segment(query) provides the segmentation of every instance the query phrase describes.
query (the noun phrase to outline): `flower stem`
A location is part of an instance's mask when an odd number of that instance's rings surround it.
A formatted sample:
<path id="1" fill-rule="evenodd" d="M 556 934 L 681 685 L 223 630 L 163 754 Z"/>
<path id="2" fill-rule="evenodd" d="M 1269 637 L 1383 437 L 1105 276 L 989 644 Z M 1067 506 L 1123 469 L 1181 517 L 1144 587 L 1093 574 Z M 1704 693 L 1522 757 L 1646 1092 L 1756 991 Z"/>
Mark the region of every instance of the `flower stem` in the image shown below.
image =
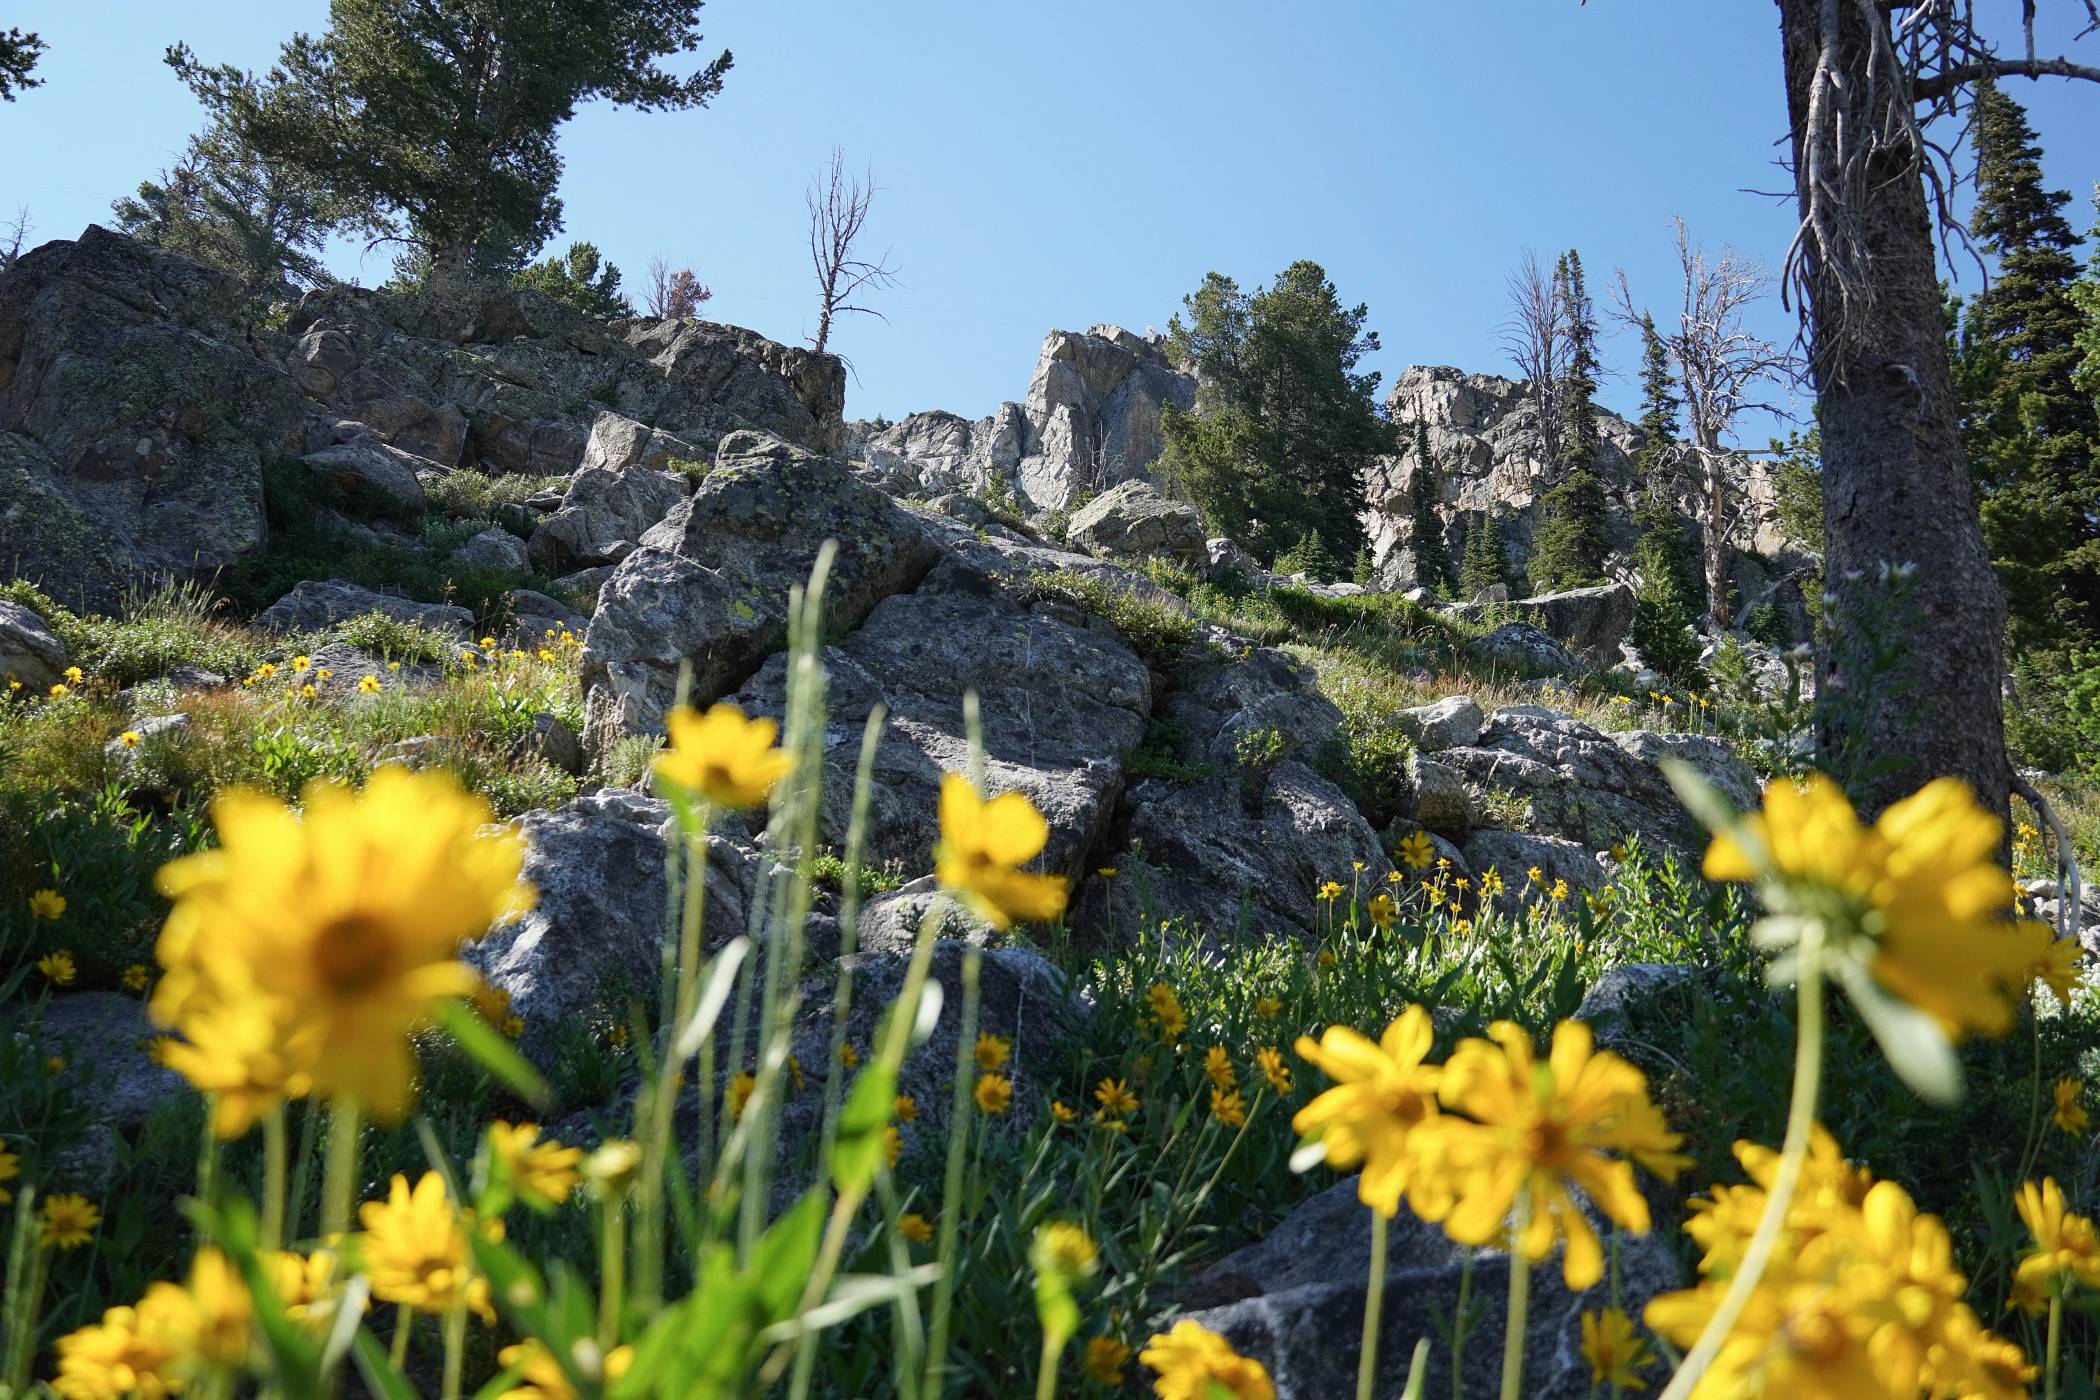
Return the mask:
<path id="1" fill-rule="evenodd" d="M 445 1317 L 441 1400 L 459 1400 L 461 1392 L 466 1326 L 466 1305 L 463 1299 L 454 1304 Z"/>
<path id="2" fill-rule="evenodd" d="M 34 1345 L 43 1288 L 43 1257 L 37 1242 L 36 1204 L 38 1193 L 34 1184 L 24 1184 L 17 1193 L 14 1228 L 9 1249 L 7 1287 L 0 1300 L 0 1388 L 15 1396 L 26 1393 L 32 1371 Z"/>
<path id="3" fill-rule="evenodd" d="M 348 1097 L 339 1097 L 331 1102 L 323 1184 L 321 1235 L 326 1240 L 347 1232 L 350 1226 L 353 1202 L 359 1182 L 359 1156 L 361 1117 L 359 1105 Z"/>
<path id="4" fill-rule="evenodd" d="M 1458 1296 L 1453 1318 L 1451 1370 L 1453 1400 L 1464 1400 L 1463 1355 L 1470 1328 L 1470 1295 L 1476 1256 L 1474 1250 L 1467 1248 L 1463 1258 Z"/>
<path id="5" fill-rule="evenodd" d="M 1716 1355 L 1748 1303 L 1778 1241 L 1798 1185 L 1814 1126 L 1824 1047 L 1823 931 L 1819 922 L 1808 921 L 1798 947 L 1799 962 L 1797 1047 L 1791 1104 L 1781 1156 L 1763 1212 L 1726 1294 L 1659 1400 L 1686 1400 Z"/>
<path id="6" fill-rule="evenodd" d="M 411 1336 L 414 1312 L 408 1304 L 400 1304 L 398 1308 L 396 1324 L 389 1352 L 389 1361 L 392 1368 L 397 1374 L 402 1370 Z"/>
<path id="7" fill-rule="evenodd" d="M 601 1354 L 609 1354 L 618 1341 L 620 1316 L 623 1304 L 622 1291 L 625 1278 L 625 1198 L 623 1194 L 607 1200 L 601 1206 L 602 1247 L 600 1266 L 601 1284 L 598 1337 Z"/>
<path id="8" fill-rule="evenodd" d="M 2059 1392 L 2062 1311 L 2063 1305 L 2063 1284 L 2052 1290 L 2048 1320 L 2045 1379 L 2045 1400 L 2056 1400 Z"/>
<path id="9" fill-rule="evenodd" d="M 284 1106 L 280 1104 L 264 1117 L 265 1155 L 261 1227 L 261 1248 L 267 1253 L 281 1249 L 284 1236 L 287 1174 L 287 1129 Z"/>
<path id="10" fill-rule="evenodd" d="M 949 1139 L 937 1249 L 941 1270 L 932 1301 L 923 1393 L 934 1396 L 942 1394 L 952 1302 L 960 1252 L 958 1237 L 963 1212 L 965 1181 L 965 1149 L 974 1104 L 972 1071 L 978 1020 L 981 953 L 975 945 L 966 947 L 961 965 L 962 1001 L 958 1030 L 957 1070 L 949 1124 Z"/>
<path id="11" fill-rule="evenodd" d="M 1374 1208 L 1372 1212 L 1370 1243 L 1370 1261 L 1357 1381 L 1356 1400 L 1371 1400 L 1376 1380 L 1378 1350 L 1386 1272 L 1388 1216 Z"/>
<path id="12" fill-rule="evenodd" d="M 1528 1310 L 1530 1261 L 1522 1242 L 1529 1221 L 1530 1203 L 1530 1185 L 1528 1180 L 1519 1187 L 1510 1230 L 1508 1304 L 1500 1392 L 1501 1400 L 1519 1400 L 1522 1390 Z"/>

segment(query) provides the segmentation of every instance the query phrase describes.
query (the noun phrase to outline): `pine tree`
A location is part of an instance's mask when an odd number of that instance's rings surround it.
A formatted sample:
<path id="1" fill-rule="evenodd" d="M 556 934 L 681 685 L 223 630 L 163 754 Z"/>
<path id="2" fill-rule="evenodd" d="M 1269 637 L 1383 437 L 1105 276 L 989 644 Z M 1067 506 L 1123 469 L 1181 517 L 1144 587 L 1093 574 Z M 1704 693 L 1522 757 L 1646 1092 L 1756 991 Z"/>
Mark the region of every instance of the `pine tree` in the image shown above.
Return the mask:
<path id="1" fill-rule="evenodd" d="M 1594 397 L 1600 368 L 1595 349 L 1597 332 L 1594 307 L 1587 293 L 1579 253 L 1572 249 L 1562 256 L 1556 270 L 1568 339 L 1568 362 L 1559 387 L 1566 473 L 1544 496 L 1534 555 L 1528 567 L 1532 588 L 1543 591 L 1601 583 L 1607 548 L 1604 532 L 1606 504 L 1603 484 L 1596 474 L 1601 437 Z"/>
<path id="2" fill-rule="evenodd" d="M 610 319 L 634 316 L 634 308 L 619 290 L 621 275 L 616 265 L 602 262 L 599 250 L 589 241 L 572 242 L 564 257 L 547 259 L 523 269 L 511 279 L 514 286 L 540 292 L 589 315 Z"/>
<path id="3" fill-rule="evenodd" d="M 1301 260 L 1288 267 L 1268 287 L 1244 294 L 1233 280 L 1212 272 L 1169 324 L 1169 353 L 1200 380 L 1195 413 L 1164 412 L 1161 477 L 1198 507 L 1212 529 L 1240 543 L 1261 560 L 1274 560 L 1313 533 L 1331 570 L 1357 556 L 1365 543 L 1360 517 L 1366 472 L 1374 459 L 1393 450 L 1394 431 L 1376 401 L 1379 374 L 1356 369 L 1363 358 L 1380 348 L 1377 334 L 1364 330 L 1367 306 L 1345 307 L 1319 264 Z"/>
<path id="4" fill-rule="evenodd" d="M 660 66 L 659 59 L 697 51 L 700 0 L 598 0 L 585 4 L 524 0 L 331 0 L 328 30 L 318 38 L 300 33 L 284 44 L 270 74 L 260 81 L 230 65 L 206 66 L 184 45 L 171 46 L 166 60 L 212 113 L 225 117 L 261 155 L 300 170 L 379 229 L 413 243 L 430 256 L 432 290 L 452 290 L 481 277 L 514 272 L 560 225 L 558 129 L 582 102 L 597 99 L 650 111 L 703 107 L 718 93 L 731 61 L 728 52 L 681 77 Z"/>
<path id="5" fill-rule="evenodd" d="M 1643 439 L 1634 462 L 1643 481 L 1653 484 L 1658 476 L 1674 477 L 1680 404 L 1666 346 L 1655 328 L 1652 316 L 1644 311 L 1641 322 L 1642 342 L 1642 410 L 1638 423 Z M 1663 482 L 1666 489 L 1675 486 L 1674 478 Z"/>
<path id="6" fill-rule="evenodd" d="M 1452 582 L 1452 563 L 1446 541 L 1443 522 L 1436 508 L 1440 495 L 1440 479 L 1431 451 L 1426 423 L 1418 419 L 1413 426 L 1413 442 L 1416 467 L 1412 482 L 1412 526 L 1410 542 L 1415 561 L 1415 578 L 1418 585 L 1438 593 L 1447 592 Z"/>
<path id="7" fill-rule="evenodd" d="M 2044 187 L 2041 149 L 2019 103 L 1988 82 L 1976 91 L 1977 202 L 1971 230 L 1998 261 L 1997 278 L 1970 302 L 1956 351 L 1958 380 L 1965 390 L 1963 441 L 1979 486 L 1985 535 L 2006 591 L 2014 647 L 2054 647 L 2100 635 L 2100 423 L 2092 396 L 2077 385 L 2084 320 L 2075 295 L 2081 269 L 2073 252 L 2080 241 L 2061 213 L 2070 196 Z"/>
<path id="8" fill-rule="evenodd" d="M 1463 549 L 1460 576 L 1460 592 L 1469 600 L 1497 585 L 1508 585 L 1511 580 L 1498 515 L 1491 505 L 1489 510 L 1480 514 L 1467 534 Z"/>

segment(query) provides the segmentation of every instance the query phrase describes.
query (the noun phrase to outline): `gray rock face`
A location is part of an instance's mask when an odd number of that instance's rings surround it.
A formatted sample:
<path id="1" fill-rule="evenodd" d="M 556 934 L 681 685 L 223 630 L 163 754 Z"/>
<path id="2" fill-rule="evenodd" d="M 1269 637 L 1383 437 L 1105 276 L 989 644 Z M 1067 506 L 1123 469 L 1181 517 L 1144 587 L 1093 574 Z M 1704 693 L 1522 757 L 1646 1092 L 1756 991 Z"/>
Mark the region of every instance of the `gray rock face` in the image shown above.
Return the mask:
<path id="1" fill-rule="evenodd" d="M 1609 1043 L 1623 1035 L 1630 1013 L 1673 993 L 1679 993 L 1698 979 L 1697 969 L 1681 965 L 1634 963 L 1610 968 L 1586 992 L 1574 1016 L 1590 1026 L 1600 1043 Z"/>
<path id="2" fill-rule="evenodd" d="M 937 549 L 920 522 L 876 489 L 855 478 L 845 464 L 751 432 L 725 438 L 710 478 L 641 541 L 601 590 L 582 662 L 587 704 L 586 745 L 601 755 L 623 734 L 655 732 L 673 697 L 681 664 L 692 663 L 694 703 L 707 703 L 743 681 L 786 638 L 788 590 L 806 582 L 820 546 L 829 537 L 840 544 L 826 593 L 827 617 L 835 628 L 857 625 L 882 598 L 913 586 L 933 562 Z"/>
<path id="3" fill-rule="evenodd" d="M 367 434 L 306 454 L 300 461 L 317 475 L 339 490 L 381 501 L 387 509 L 398 516 L 412 517 L 421 513 L 426 507 L 425 494 L 416 471 L 437 465 L 395 447 Z"/>
<path id="4" fill-rule="evenodd" d="M 1505 614 L 1512 609 L 1521 617 L 1594 664 L 1609 665 L 1618 661 L 1620 644 L 1630 635 L 1634 614 L 1634 589 L 1627 583 L 1614 583 L 1539 595 L 1500 607 Z M 1488 606 L 1468 603 L 1446 607 L 1446 613 L 1463 621 L 1477 621 L 1487 615 Z"/>
<path id="5" fill-rule="evenodd" d="M 377 593 L 342 580 L 308 580 L 300 583 L 256 617 L 258 625 L 277 632 L 319 631 L 369 613 L 378 613 L 465 641 L 469 640 L 474 616 L 465 608 L 441 604 L 428 604 Z"/>
<path id="6" fill-rule="evenodd" d="M 1579 676 L 1587 669 L 1585 663 L 1564 645 L 1536 626 L 1522 621 L 1501 624 L 1485 635 L 1466 643 L 1465 649 L 1474 659 L 1521 676 L 1555 675 Z"/>
<path id="7" fill-rule="evenodd" d="M 477 534 L 455 549 L 450 557 L 452 564 L 462 568 L 497 570 L 524 574 L 530 567 L 525 542 L 502 528 L 491 528 Z"/>
<path id="8" fill-rule="evenodd" d="M 121 1129 L 137 1128 L 161 1106 L 188 1092 L 184 1079 L 152 1058 L 142 1044 L 161 1032 L 148 1019 L 140 999 L 111 992 L 75 992 L 54 997 L 45 1008 L 38 1038 L 47 1051 L 67 1059 L 66 1073 L 92 1088 L 85 1095 L 95 1121 Z"/>
<path id="9" fill-rule="evenodd" d="M 1258 1243 L 1226 1257 L 1188 1285 L 1183 1302 L 1195 1319 L 1268 1368 L 1280 1400 L 1346 1400 L 1355 1394 L 1370 1255 L 1370 1216 L 1351 1177 L 1305 1202 Z M 1489 1398 L 1498 1394 L 1509 1262 L 1502 1250 L 1477 1250 L 1469 1294 L 1483 1310 L 1463 1356 L 1461 1389 L 1454 1393 L 1449 1347 L 1434 1340 L 1456 1312 L 1464 1256 L 1438 1226 L 1417 1220 L 1404 1206 L 1389 1228 L 1386 1281 L 1375 1394 L 1396 1396 L 1402 1389 L 1416 1338 L 1432 1338 L 1425 1394 Z M 1612 1298 L 1607 1284 L 1579 1293 L 1566 1288 L 1557 1255 L 1532 1269 L 1523 1394 L 1530 1400 L 1586 1400 L 1592 1393 L 1589 1369 L 1580 1352 L 1582 1311 L 1602 1309 Z M 1661 1234 L 1620 1239 L 1621 1303 L 1635 1318 L 1655 1294 L 1682 1286 L 1682 1274 Z M 1610 1226 L 1586 1207 L 1601 1235 Z"/>
<path id="10" fill-rule="evenodd" d="M 1315 890 L 1324 879 L 1349 880 L 1358 861 L 1368 888 L 1383 880 L 1392 866 L 1380 838 L 1342 792 L 1305 762 L 1333 736 L 1341 716 L 1318 692 L 1309 674 L 1279 653 L 1259 647 L 1227 660 L 1193 645 L 1180 658 L 1180 686 L 1161 702 L 1154 741 L 1172 741 L 1172 758 L 1195 776 L 1189 782 L 1151 777 L 1132 785 L 1109 846 L 1118 851 L 1134 846 L 1138 854 L 1116 861 L 1126 873 L 1085 893 L 1076 918 L 1095 928 L 1132 929 L 1140 913 L 1137 890 L 1142 880 L 1151 918 L 1182 917 L 1196 930 L 1230 928 L 1244 909 L 1254 932 L 1307 937 L 1319 926 Z M 1250 770 L 1239 765 L 1240 736 L 1271 729 L 1284 740 L 1282 753 L 1268 765 Z"/>
<path id="11" fill-rule="evenodd" d="M 0 279 L 0 556 L 10 574 L 35 580 L 62 603 L 109 610 L 127 585 L 205 574 L 231 563 L 263 540 L 262 463 L 303 451 L 301 385 L 244 338 L 245 317 L 237 279 L 92 225 L 77 242 L 51 242 L 28 253 Z"/>
<path id="12" fill-rule="evenodd" d="M 937 494 L 950 490 L 981 491 L 1001 479 L 1035 510 L 1064 507 L 1083 489 L 1101 490 L 1145 475 L 1162 448 L 1161 419 L 1164 406 L 1193 407 L 1196 381 L 1167 363 L 1164 340 L 1104 325 L 1083 332 L 1053 331 L 1047 336 L 1024 403 L 1004 403 L 992 416 L 973 422 L 945 412 L 920 413 L 882 429 L 861 422 L 848 426 L 846 451 L 868 464 L 888 489 L 907 494 Z"/>
<path id="13" fill-rule="evenodd" d="M 617 563 L 635 551 L 644 535 L 667 516 L 686 496 L 685 479 L 675 474 L 635 465 L 615 467 L 588 467 L 577 473 L 562 505 L 535 530 L 525 552 L 533 567 L 551 577 L 583 568 Z"/>
<path id="14" fill-rule="evenodd" d="M 1637 834 L 1652 850 L 1672 849 L 1689 856 L 1703 846 L 1695 823 L 1683 809 L 1655 762 L 1664 755 L 1680 758 L 1702 771 L 1739 807 L 1753 804 L 1758 790 L 1753 773 L 1719 742 L 1702 736 L 1633 731 L 1607 735 L 1560 712 L 1532 705 L 1498 709 L 1477 744 L 1444 750 L 1438 760 L 1465 774 L 1476 785 L 1503 789 L 1529 801 L 1536 830 L 1581 842 L 1592 851 Z"/>
<path id="15" fill-rule="evenodd" d="M 1497 904 L 1507 913 L 1520 913 L 1529 870 L 1536 867 L 1549 887 L 1555 880 L 1566 880 L 1574 894 L 1592 893 L 1606 883 L 1607 875 L 1590 847 L 1561 837 L 1497 830 L 1474 832 L 1462 847 L 1466 862 L 1478 874 L 1494 868 L 1506 884 Z"/>
<path id="16" fill-rule="evenodd" d="M 551 1057 L 564 1022 L 601 1007 L 620 1007 L 629 996 L 654 997 L 666 918 L 665 842 L 674 831 L 668 803 L 612 788 L 550 812 L 529 812 L 518 824 L 529 845 L 522 876 L 539 891 L 535 908 L 521 919 L 494 930 L 463 953 L 491 985 L 510 993 L 512 1011 L 526 1022 L 520 1048 L 539 1064 Z M 747 904 L 758 862 L 753 854 L 720 836 L 711 838 L 703 945 L 710 951 L 745 931 Z"/>
<path id="17" fill-rule="evenodd" d="M 665 470 L 674 459 L 699 459 L 707 456 L 699 446 L 616 413 L 600 413 L 593 425 L 580 465 L 581 470 L 602 469 L 618 470 L 636 466 L 654 470 Z"/>
<path id="18" fill-rule="evenodd" d="M 1411 793 L 1413 819 L 1432 832 L 1461 841 L 1472 824 L 1471 802 L 1464 777 L 1455 769 L 1417 753 L 1408 756 L 1406 773 Z"/>
<path id="19" fill-rule="evenodd" d="M 67 648 L 48 628 L 43 618 L 32 610 L 0 599 L 0 690 L 8 679 L 19 680 L 27 691 L 42 691 L 58 681 L 71 661 Z"/>
<path id="20" fill-rule="evenodd" d="M 1473 743 L 1479 738 L 1484 717 L 1477 703 L 1469 696 L 1448 696 L 1431 704 L 1400 711 L 1393 717 L 1395 725 L 1422 751 L 1430 752 Z"/>
<path id="21" fill-rule="evenodd" d="M 1067 537 L 1072 544 L 1104 557 L 1127 559 L 1159 558 L 1198 569 L 1208 564 L 1208 551 L 1202 519 L 1193 506 L 1163 497 L 1149 482 L 1133 479 L 1100 494 L 1073 514 Z"/>
<path id="22" fill-rule="evenodd" d="M 642 319 L 614 324 L 623 331 L 626 345 L 649 362 L 674 388 L 697 392 L 706 409 L 692 422 L 667 423 L 659 416 L 650 420 L 705 448 L 715 445 L 726 433 L 741 429 L 764 431 L 819 453 L 835 453 L 841 444 L 845 387 L 845 369 L 839 358 L 772 342 L 744 328 L 702 321 Z"/>
<path id="23" fill-rule="evenodd" d="M 1023 791 L 1050 823 L 1050 838 L 1036 869 L 1076 877 L 1101 837 L 1124 781 L 1124 757 L 1141 739 L 1151 707 L 1151 677 L 1143 664 L 1111 634 L 1068 622 L 1052 608 L 1020 606 L 984 575 L 952 559 L 938 566 L 914 593 L 893 596 L 876 605 L 861 627 L 822 655 L 830 677 L 822 839 L 843 846 L 866 715 L 878 701 L 888 709 L 889 722 L 873 768 L 868 858 L 900 861 L 908 871 L 928 870 L 937 829 L 937 795 L 942 773 L 968 768 L 963 694 L 976 690 L 983 724 L 988 791 Z M 748 712 L 783 714 L 787 658 L 776 655 L 733 699 Z"/>

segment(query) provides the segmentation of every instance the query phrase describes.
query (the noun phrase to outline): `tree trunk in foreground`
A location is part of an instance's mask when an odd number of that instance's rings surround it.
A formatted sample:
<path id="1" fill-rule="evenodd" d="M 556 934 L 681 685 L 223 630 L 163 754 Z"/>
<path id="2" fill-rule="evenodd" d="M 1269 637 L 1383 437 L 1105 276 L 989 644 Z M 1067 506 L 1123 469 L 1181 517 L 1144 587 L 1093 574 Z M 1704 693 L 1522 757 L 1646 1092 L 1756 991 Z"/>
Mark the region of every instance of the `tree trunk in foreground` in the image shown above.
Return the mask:
<path id="1" fill-rule="evenodd" d="M 1837 642 L 1823 660 L 1816 715 L 1824 750 L 1854 782 L 1864 812 L 1872 814 L 1938 776 L 1953 775 L 1969 783 L 1987 808 L 2006 814 L 2011 776 L 2004 745 L 2002 690 L 2005 606 L 1983 539 L 1956 422 L 1930 218 L 1921 176 L 1909 151 L 1881 150 L 1869 155 L 1863 206 L 1847 210 L 1864 250 L 1864 286 L 1851 286 L 1852 334 L 1837 330 L 1849 303 L 1819 247 L 1809 246 L 1806 268 L 1814 371 L 1823 444 L 1827 587 L 1837 596 L 1829 612 Z M 1803 143 L 1827 13 L 1838 23 L 1836 70 L 1854 92 L 1866 89 L 1871 6 L 1778 0 L 1796 170 L 1807 169 Z M 1908 605 L 1891 615 L 1882 605 L 1884 565 L 1916 565 Z M 1863 651 L 1893 658 L 1893 670 L 1877 674 L 1862 663 Z M 1803 218 L 1809 218 L 1809 181 L 1802 179 Z"/>

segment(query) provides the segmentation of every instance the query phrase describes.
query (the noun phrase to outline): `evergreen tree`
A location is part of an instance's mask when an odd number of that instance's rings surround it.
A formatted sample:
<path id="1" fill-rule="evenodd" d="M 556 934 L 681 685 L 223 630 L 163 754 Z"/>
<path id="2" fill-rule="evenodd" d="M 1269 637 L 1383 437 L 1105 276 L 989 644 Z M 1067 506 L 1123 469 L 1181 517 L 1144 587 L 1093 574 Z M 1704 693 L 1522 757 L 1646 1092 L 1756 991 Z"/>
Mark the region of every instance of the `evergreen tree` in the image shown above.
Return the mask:
<path id="1" fill-rule="evenodd" d="M 1360 520 L 1364 474 L 1374 458 L 1393 450 L 1393 431 L 1376 402 L 1379 374 L 1356 369 L 1363 358 L 1379 348 L 1376 333 L 1363 330 L 1367 307 L 1345 308 L 1319 264 L 1301 260 L 1286 268 L 1271 285 L 1247 295 L 1229 278 L 1211 273 L 1169 325 L 1169 353 L 1200 379 L 1195 413 L 1164 412 L 1161 477 L 1200 509 L 1212 529 L 1240 543 L 1261 560 L 1272 560 L 1312 533 L 1329 562 L 1355 558 L 1365 543 Z"/>
<path id="2" fill-rule="evenodd" d="M 43 80 L 30 76 L 46 46 L 37 33 L 11 28 L 0 32 L 0 101 L 14 102 L 17 93 L 42 85 Z"/>
<path id="3" fill-rule="evenodd" d="M 1460 592 L 1468 599 L 1476 598 L 1483 592 L 1497 585 L 1509 585 L 1511 581 L 1498 515 L 1491 505 L 1489 510 L 1480 514 L 1467 534 L 1463 549 L 1460 576 Z"/>
<path id="4" fill-rule="evenodd" d="M 1608 550 L 1602 527 L 1605 511 L 1603 483 L 1591 469 L 1577 468 L 1546 493 L 1541 502 L 1541 517 L 1527 571 L 1532 589 L 1539 593 L 1604 583 L 1603 564 Z"/>
<path id="5" fill-rule="evenodd" d="M 609 319 L 634 316 L 634 308 L 619 291 L 621 275 L 616 265 L 603 263 L 598 249 L 586 240 L 571 243 L 564 257 L 547 259 L 523 269 L 511 279 L 514 286 L 540 292 L 589 315 Z"/>
<path id="6" fill-rule="evenodd" d="M 1956 353 L 1958 382 L 1965 390 L 1963 441 L 1980 489 L 1983 529 L 2006 591 L 2012 639 L 2016 647 L 2049 647 L 2092 638 L 2100 628 L 2100 430 L 2092 394 L 2077 385 L 2084 320 L 2074 294 L 2080 270 L 2073 251 L 2080 241 L 2060 212 L 2070 197 L 2043 185 L 2042 151 L 2019 103 L 1987 82 L 1976 89 L 1977 202 L 1971 230 L 1998 261 L 1997 276 L 1969 305 Z"/>
<path id="7" fill-rule="evenodd" d="M 1642 344 L 1642 409 L 1638 423 L 1643 439 L 1634 462 L 1641 479 L 1652 485 L 1661 476 L 1666 490 L 1674 486 L 1680 403 L 1666 345 L 1655 328 L 1652 316 L 1644 311 L 1641 322 Z"/>
<path id="8" fill-rule="evenodd" d="M 1561 257 L 1556 273 L 1568 337 L 1568 364 L 1559 385 L 1566 473 L 1544 496 L 1534 555 L 1528 567 L 1532 588 L 1543 591 L 1601 583 L 1607 548 L 1604 532 L 1606 504 L 1603 485 L 1596 472 L 1601 436 L 1594 399 L 1600 367 L 1595 351 L 1597 331 L 1594 307 L 1587 293 L 1579 253 L 1571 249 Z"/>
<path id="9" fill-rule="evenodd" d="M 1412 526 L 1410 542 L 1414 554 L 1416 583 L 1437 593 L 1448 591 L 1452 580 L 1452 566 L 1442 520 L 1436 508 L 1440 495 L 1440 479 L 1431 452 L 1426 424 L 1418 418 L 1413 426 L 1413 443 L 1416 466 L 1412 487 Z"/>
<path id="10" fill-rule="evenodd" d="M 326 237 L 337 221 L 333 201 L 296 170 L 261 156 L 225 122 L 216 120 L 191 140 L 183 158 L 156 181 L 141 182 L 135 197 L 121 198 L 111 205 L 118 229 L 130 235 L 237 275 L 252 303 L 260 306 L 333 281 L 320 260 Z"/>
<path id="11" fill-rule="evenodd" d="M 256 81 L 233 66 L 205 66 L 184 44 L 170 47 L 167 61 L 207 106 L 264 157 L 296 169 L 361 213 L 372 226 L 413 243 L 430 256 L 433 290 L 450 291 L 477 277 L 514 272 L 561 224 L 556 132 L 582 102 L 598 98 L 648 111 L 702 107 L 718 93 L 731 60 L 727 52 L 683 78 L 659 66 L 658 59 L 697 50 L 700 0 L 331 0 L 329 29 L 318 38 L 299 33 L 286 43 L 266 80 Z"/>

